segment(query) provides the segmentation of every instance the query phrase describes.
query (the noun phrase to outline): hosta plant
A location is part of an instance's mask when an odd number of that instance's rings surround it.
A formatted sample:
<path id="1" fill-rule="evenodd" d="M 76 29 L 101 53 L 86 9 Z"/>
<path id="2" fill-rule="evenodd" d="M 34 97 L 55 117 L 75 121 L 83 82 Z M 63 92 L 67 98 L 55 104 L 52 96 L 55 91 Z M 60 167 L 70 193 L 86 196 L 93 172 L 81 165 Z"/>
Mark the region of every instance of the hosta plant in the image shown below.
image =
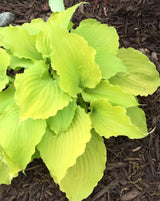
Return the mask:
<path id="1" fill-rule="evenodd" d="M 78 4 L 64 11 L 52 14 L 46 23 L 41 19 L 35 19 L 30 23 L 26 23 L 21 26 L 13 26 L 0 28 L 0 133 L 0 183 L 10 184 L 11 180 L 18 175 L 18 172 L 25 169 L 28 163 L 34 159 L 39 154 L 49 170 L 51 175 L 60 188 L 66 195 L 70 201 L 79 201 L 87 197 L 92 191 L 102 177 L 106 161 L 106 148 L 103 141 L 103 137 L 108 138 L 112 136 L 124 135 L 130 138 L 144 138 L 147 134 L 147 129 L 144 111 L 139 108 L 139 104 L 136 95 L 146 96 L 153 93 L 160 84 L 159 74 L 156 70 L 155 65 L 144 55 L 140 52 L 132 48 L 119 48 L 119 38 L 115 29 L 92 19 L 83 20 L 77 28 L 73 29 L 70 20 Z"/>

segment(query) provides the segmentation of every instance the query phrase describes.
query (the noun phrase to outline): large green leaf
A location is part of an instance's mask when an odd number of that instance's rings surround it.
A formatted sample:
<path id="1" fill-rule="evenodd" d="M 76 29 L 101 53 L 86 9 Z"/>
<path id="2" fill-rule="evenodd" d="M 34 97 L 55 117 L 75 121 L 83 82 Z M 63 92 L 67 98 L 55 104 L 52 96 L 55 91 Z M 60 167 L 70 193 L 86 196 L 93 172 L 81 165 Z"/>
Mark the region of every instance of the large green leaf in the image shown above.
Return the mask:
<path id="1" fill-rule="evenodd" d="M 59 81 L 52 78 L 50 76 L 48 72 L 47 66 L 42 62 L 36 62 L 32 68 L 26 69 L 24 73 L 22 74 L 17 74 L 16 77 L 15 83 L 16 91 L 15 95 L 16 103 L 19 105 L 20 109 L 20 116 L 21 120 L 24 120 L 28 118 L 37 119 L 46 119 L 51 116 L 53 116 L 58 112 L 56 111 L 60 110 L 66 106 L 67 106 L 71 99 L 68 95 L 61 90 L 58 84 Z"/>
<path id="2" fill-rule="evenodd" d="M 35 120 L 29 119 L 24 121 L 20 123 L 19 114 L 19 110 L 18 106 L 14 103 L 5 108 L 0 117 L 0 143 L 8 157 L 16 164 L 19 168 L 24 170 L 26 166 L 30 161 L 32 156 L 35 151 L 36 146 L 40 141 L 45 132 L 46 127 L 46 123 L 45 120 Z"/>
<path id="3" fill-rule="evenodd" d="M 80 3 L 75 5 L 61 12 L 52 14 L 48 20 L 47 22 L 48 26 L 50 26 L 51 27 L 57 25 L 55 26 L 59 26 L 66 29 L 68 28 L 69 24 L 73 14 L 80 4 L 82 4 L 82 2 Z"/>
<path id="4" fill-rule="evenodd" d="M 157 88 L 160 84 L 159 74 L 156 70 L 156 68 L 154 64 L 149 60 L 149 58 L 140 52 L 132 48 L 124 49 L 126 48 L 121 48 L 118 53 L 118 57 L 123 60 L 123 61 L 127 68 L 129 72 L 129 75 L 124 73 L 119 73 L 110 79 L 110 82 L 113 84 L 119 85 L 121 88 L 127 92 L 136 96 L 139 95 L 143 96 L 147 96 L 148 94 L 152 94 Z"/>
<path id="5" fill-rule="evenodd" d="M 8 164 L 6 163 L 2 157 L 5 157 L 1 154 L 3 153 L 0 153 L 0 176 L 1 174 L 0 180 L 0 184 L 10 184 L 10 182 L 12 178 L 12 176 L 10 176 L 10 169 Z"/>
<path id="6" fill-rule="evenodd" d="M 69 103 L 66 107 L 61 110 L 60 109 L 54 117 L 51 117 L 47 120 L 49 128 L 56 134 L 62 133 L 63 132 L 67 130 L 67 129 L 70 125 L 74 117 L 76 108 L 77 107 L 76 100 L 73 100 L 73 101 Z"/>
<path id="7" fill-rule="evenodd" d="M 137 106 L 138 104 L 138 103 L 135 97 L 122 91 L 119 87 L 115 85 L 111 85 L 107 80 L 105 81 L 102 80 L 94 89 L 85 88 L 82 92 L 82 95 L 85 101 L 87 102 L 91 102 L 91 101 L 105 98 L 109 100 L 109 103 L 110 101 L 112 105 L 118 105 L 123 106 L 127 108 L 128 107 Z"/>
<path id="8" fill-rule="evenodd" d="M 1 146 L 0 147 L 0 176 L 1 174 L 0 179 L 0 184 L 5 184 L 9 185 L 10 184 L 12 179 L 17 176 L 19 171 L 21 170 L 20 168 L 16 166 L 16 164 L 12 161 L 10 159 L 4 152 Z"/>
<path id="9" fill-rule="evenodd" d="M 132 124 L 136 125 L 137 128 L 144 133 L 147 133 L 148 132 L 147 129 L 146 119 L 144 111 L 140 108 L 138 107 L 129 107 L 131 108 L 127 108 L 127 116 L 129 116 L 132 123 Z"/>
<path id="10" fill-rule="evenodd" d="M 10 49 L 13 54 L 18 57 L 21 58 L 38 59 L 38 60 L 42 58 L 40 53 L 36 50 L 35 44 L 36 40 L 36 35 L 30 35 L 28 31 L 19 27 L 15 27 L 11 26 L 10 27 L 0 28 L 0 45 L 6 48 L 6 49 Z"/>
<path id="11" fill-rule="evenodd" d="M 98 64 L 102 74 L 102 76 L 104 79 L 108 79 L 113 76 L 119 72 L 123 72 L 128 73 L 128 71 L 126 67 L 123 63 L 122 60 L 114 55 L 110 54 L 98 54 L 97 52 L 95 59 L 97 64 Z"/>
<path id="12" fill-rule="evenodd" d="M 96 51 L 96 54 L 107 54 L 107 53 L 115 55 L 117 54 L 119 45 L 119 37 L 117 33 L 115 28 L 106 24 L 102 24 L 98 21 L 94 19 L 86 19 L 85 21 L 84 19 L 76 29 L 72 29 L 72 32 L 80 35 L 85 38 L 84 39 L 88 41 L 89 46 L 93 47 Z"/>
<path id="13" fill-rule="evenodd" d="M 76 33 L 82 36 L 88 42 L 89 46 L 93 47 L 96 51 L 95 61 L 98 64 L 101 71 L 102 75 L 103 78 L 107 79 L 114 75 L 118 72 L 127 72 L 127 68 L 124 65 L 120 58 L 117 58 L 116 55 L 118 51 L 119 44 L 118 40 L 119 38 L 115 28 L 109 26 L 105 24 L 101 24 L 101 23 L 94 19 L 86 19 L 81 22 L 78 28 L 72 30 L 73 33 Z"/>
<path id="14" fill-rule="evenodd" d="M 44 58 L 51 57 L 54 51 L 54 46 L 52 43 L 52 39 L 54 40 L 58 40 L 60 43 L 61 39 L 56 38 L 54 39 L 54 35 L 56 34 L 57 26 L 65 29 L 69 28 L 70 24 L 70 21 L 72 16 L 76 9 L 81 3 L 80 3 L 65 10 L 59 13 L 56 13 L 52 14 L 45 25 L 45 28 L 38 34 L 36 43 L 36 47 L 38 50 L 38 51 L 42 53 L 43 57 Z"/>
<path id="15" fill-rule="evenodd" d="M 70 23 L 70 21 L 72 16 L 76 9 L 81 3 L 80 3 L 65 10 L 59 13 L 53 13 L 47 21 L 46 25 L 45 23 L 45 28 L 38 34 L 36 42 L 36 47 L 38 50 L 38 51 L 42 53 L 44 59 L 45 58 L 50 58 L 52 55 L 54 51 L 54 46 L 52 43 L 52 39 L 55 40 L 57 40 L 56 38 L 54 39 L 54 35 L 55 35 L 57 28 L 58 30 L 57 26 L 65 29 L 69 29 L 71 21 Z M 60 43 L 60 41 L 62 39 L 58 39 Z"/>
<path id="16" fill-rule="evenodd" d="M 4 49 L 0 48 L 0 75 L 4 75 L 2 76 L 6 75 L 7 66 L 9 65 L 10 59 L 9 55 L 8 55 Z"/>
<path id="17" fill-rule="evenodd" d="M 60 77 L 60 86 L 64 91 L 69 93 L 71 96 L 76 97 L 78 93 L 81 93 L 82 89 L 86 87 L 93 88 L 100 82 L 101 78 L 101 74 L 98 66 L 95 62 L 95 51 L 93 48 L 89 47 L 87 43 L 83 38 L 76 34 L 73 34 L 69 33 L 63 29 L 57 28 L 54 33 L 55 33 L 53 38 L 52 36 L 52 43 L 55 51 L 52 57 L 51 62 L 52 68 L 57 71 L 57 72 Z"/>
<path id="18" fill-rule="evenodd" d="M 1 76 L 0 74 L 0 92 L 4 89 L 5 89 L 6 86 L 9 82 L 9 78 L 6 76 Z"/>
<path id="19" fill-rule="evenodd" d="M 60 183 L 60 186 L 61 190 L 65 192 L 67 197 L 71 201 L 80 201 L 89 196 L 89 195 L 93 190 L 93 188 L 97 185 L 98 181 L 102 178 L 104 169 L 105 169 L 106 155 L 106 149 L 102 138 L 95 133 L 93 133 L 92 136 L 91 141 L 87 144 L 86 149 L 84 154 L 77 159 L 76 164 L 72 167 L 68 169 L 67 173 L 63 179 Z"/>
<path id="20" fill-rule="evenodd" d="M 6 84 L 10 81 L 9 80 L 6 73 L 8 65 L 9 65 L 10 59 L 9 55 L 8 55 L 4 49 L 0 48 L 0 91 L 1 91 L 5 88 Z"/>
<path id="21" fill-rule="evenodd" d="M 96 100 L 91 103 L 91 110 L 90 117 L 92 121 L 92 126 L 100 136 L 105 136 L 103 137 L 108 138 L 112 136 L 124 135 L 127 136 L 132 139 L 135 138 L 141 138 L 145 137 L 147 133 L 145 133 L 138 128 L 137 129 L 136 124 L 134 125 L 130 119 L 126 114 L 126 109 L 120 106 L 112 106 L 106 99 L 102 99 L 100 100 Z M 138 112 L 137 115 L 139 114 Z"/>
<path id="22" fill-rule="evenodd" d="M 52 41 L 52 39 L 54 36 L 54 32 L 56 28 L 54 26 L 54 30 L 49 24 L 48 26 L 46 26 L 44 30 L 40 32 L 37 36 L 36 43 L 36 47 L 39 52 L 41 52 L 44 59 L 46 58 L 50 58 L 52 55 L 54 51 L 54 48 L 51 41 Z"/>
<path id="23" fill-rule="evenodd" d="M 19 27 L 28 31 L 31 35 L 35 35 L 39 33 L 41 31 L 45 30 L 46 24 L 42 18 L 36 18 L 38 19 L 34 19 L 29 23 L 24 23 L 23 25 L 19 26 Z"/>
<path id="24" fill-rule="evenodd" d="M 10 62 L 9 66 L 14 70 L 16 70 L 22 68 L 27 68 L 32 67 L 32 66 L 34 63 L 34 61 L 30 59 L 23 58 L 19 58 L 16 56 L 12 54 L 10 54 Z"/>
<path id="25" fill-rule="evenodd" d="M 10 85 L 8 88 L 1 92 L 0 93 L 0 114 L 5 108 L 5 107 L 9 105 L 9 104 L 14 102 L 14 97 L 15 89 L 13 85 Z"/>
<path id="26" fill-rule="evenodd" d="M 90 140 L 91 136 L 90 132 L 91 128 L 91 122 L 89 118 L 88 114 L 86 114 L 84 110 L 78 106 L 76 110 L 74 118 L 69 128 L 64 132 L 59 134 L 60 135 L 55 135 L 52 131 L 48 129 L 40 144 L 38 145 L 38 149 L 42 158 L 56 182 L 60 182 L 63 178 L 65 175 L 68 168 L 73 166 L 76 162 L 77 158 L 84 153 L 86 145 L 86 143 Z"/>

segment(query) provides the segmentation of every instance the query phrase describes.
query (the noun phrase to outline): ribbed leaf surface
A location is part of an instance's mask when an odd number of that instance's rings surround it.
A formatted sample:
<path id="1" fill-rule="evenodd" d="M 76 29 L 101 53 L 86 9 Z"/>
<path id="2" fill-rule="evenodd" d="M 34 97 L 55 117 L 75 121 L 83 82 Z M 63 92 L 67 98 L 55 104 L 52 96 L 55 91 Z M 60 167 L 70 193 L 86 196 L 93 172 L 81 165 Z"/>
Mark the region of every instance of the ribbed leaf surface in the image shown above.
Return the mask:
<path id="1" fill-rule="evenodd" d="M 75 30 L 73 28 L 71 32 L 76 33 L 80 35 L 86 40 L 88 41 L 89 46 L 93 47 L 96 51 L 96 55 L 97 54 L 105 53 L 105 54 L 109 53 L 115 55 L 117 54 L 119 45 L 119 37 L 114 27 L 111 27 L 105 24 L 102 24 L 98 21 L 94 19 L 85 19 L 87 20 L 83 20 L 80 24 Z"/>
<path id="2" fill-rule="evenodd" d="M 127 116 L 129 116 L 131 120 L 131 122 L 135 125 L 136 125 L 137 128 L 144 133 L 147 133 L 148 132 L 147 129 L 146 119 L 144 111 L 140 108 L 138 107 L 129 107 L 131 108 L 127 108 L 127 114 L 126 112 Z"/>
<path id="3" fill-rule="evenodd" d="M 10 85 L 7 89 L 1 92 L 0 93 L 0 114 L 5 108 L 5 106 L 6 108 L 9 104 L 14 102 L 15 101 L 14 98 L 15 89 L 13 85 Z"/>
<path id="4" fill-rule="evenodd" d="M 35 44 L 36 40 L 36 36 L 34 35 L 30 35 L 28 31 L 23 29 L 19 27 L 15 27 L 9 26 L 11 27 L 0 28 L 0 45 L 5 47 L 6 49 L 10 49 L 13 54 L 18 57 L 21 58 L 37 59 L 38 60 L 42 58 L 40 53 L 36 50 Z"/>
<path id="5" fill-rule="evenodd" d="M 132 48 L 128 48 L 128 49 L 121 48 L 118 53 L 118 57 L 122 59 L 129 72 L 129 76 L 128 74 L 119 73 L 109 80 L 113 84 L 118 85 L 124 90 L 127 92 L 136 96 L 139 95 L 143 96 L 147 96 L 148 94 L 152 94 L 157 88 L 160 84 L 159 74 L 155 66 L 149 59 L 149 58 L 140 52 Z"/>
<path id="6" fill-rule="evenodd" d="M 0 147 L 0 176 L 1 174 L 0 180 L 0 184 L 5 184 L 9 185 L 10 184 L 12 179 L 18 175 L 18 173 L 21 169 L 14 163 L 9 158 L 4 152 L 1 146 Z"/>
<path id="7" fill-rule="evenodd" d="M 45 25 L 45 28 L 39 33 L 37 37 L 36 46 L 39 52 L 41 52 L 44 58 L 49 57 L 51 57 L 54 51 L 55 46 L 53 45 L 52 44 L 52 39 L 53 39 L 57 29 L 57 27 L 61 27 L 61 28 L 65 29 L 69 28 L 71 18 L 76 9 L 81 3 L 79 3 L 61 12 L 57 13 L 57 12 L 52 14 Z M 57 4 L 56 3 L 55 1 L 51 3 L 51 0 L 50 3 L 51 5 L 56 7 Z M 60 42 L 59 35 L 57 39 L 59 43 Z M 57 5 L 63 5 L 59 2 L 60 4 Z"/>
<path id="8" fill-rule="evenodd" d="M 65 192 L 67 196 L 70 201 L 80 201 L 89 196 L 89 195 L 93 190 L 93 188 L 97 185 L 98 181 L 102 178 L 104 169 L 105 169 L 106 155 L 106 150 L 105 146 L 101 137 L 94 133 L 93 132 L 91 140 L 87 145 L 85 151 L 85 153 L 77 159 L 76 164 L 72 167 L 68 169 L 67 173 L 64 178 L 60 183 L 60 186 L 61 190 Z"/>
<path id="9" fill-rule="evenodd" d="M 105 81 L 102 80 L 94 89 L 85 88 L 82 93 L 82 95 L 85 101 L 87 102 L 91 102 L 91 101 L 105 98 L 109 100 L 109 102 L 113 105 L 118 105 L 123 106 L 127 108 L 128 107 L 137 106 L 138 104 L 138 103 L 135 97 L 122 91 L 119 86 L 113 85 L 110 84 L 107 80 Z"/>
<path id="10" fill-rule="evenodd" d="M 1 76 L 0 74 L 0 92 L 4 89 L 5 89 L 6 86 L 9 82 L 9 80 L 7 76 Z"/>
<path id="11" fill-rule="evenodd" d="M 19 27 L 21 28 L 28 31 L 30 34 L 31 35 L 35 35 L 39 33 L 40 31 L 44 31 L 45 30 L 46 22 L 43 22 L 45 21 L 41 18 L 36 18 L 38 19 L 34 19 L 29 23 L 25 23 L 21 26 Z"/>
<path id="12" fill-rule="evenodd" d="M 42 158 L 56 182 L 60 182 L 63 178 L 65 175 L 68 168 L 73 166 L 76 162 L 76 160 L 79 156 L 83 154 L 85 150 L 86 144 L 90 139 L 91 137 L 90 131 L 91 127 L 91 122 L 88 115 L 85 112 L 82 108 L 78 107 L 77 107 L 74 118 L 70 126 L 65 132 L 61 133 L 58 135 L 54 135 L 54 134 L 51 130 L 47 130 L 46 134 L 43 138 L 41 142 L 38 146 L 38 149 Z"/>
<path id="13" fill-rule="evenodd" d="M 15 55 L 10 54 L 10 62 L 9 66 L 14 70 L 19 70 L 21 68 L 27 68 L 32 67 L 32 66 L 34 63 L 34 61 L 30 59 L 16 57 Z"/>
<path id="14" fill-rule="evenodd" d="M 7 66 L 9 65 L 10 59 L 9 55 L 8 55 L 4 49 L 0 48 L 0 75 L 6 75 Z"/>
<path id="15" fill-rule="evenodd" d="M 47 67 L 43 63 L 39 62 L 38 62 L 31 68 L 26 70 L 23 74 L 18 74 L 16 77 L 15 83 L 16 89 L 16 93 L 15 95 L 16 101 L 20 108 L 20 116 L 21 120 L 24 120 L 28 118 L 37 119 L 46 119 L 51 116 L 54 116 L 55 114 L 69 103 L 71 99 L 68 95 L 61 90 L 58 84 L 58 80 L 54 80 L 49 75 Z"/>
<path id="16" fill-rule="evenodd" d="M 82 2 L 80 3 L 75 5 L 61 12 L 57 13 L 53 13 L 50 17 L 47 22 L 48 25 L 51 26 L 51 27 L 56 25 L 57 26 L 67 29 L 68 27 L 73 14 L 80 4 L 82 4 Z M 61 0 L 59 0 L 60 3 Z M 55 2 L 52 3 L 55 4 Z"/>
<path id="17" fill-rule="evenodd" d="M 38 51 L 42 53 L 43 58 L 48 58 L 46 57 L 50 58 L 52 55 L 54 51 L 54 48 L 52 44 L 52 39 L 54 36 L 54 32 L 56 31 L 56 27 L 52 28 L 49 24 L 46 24 L 45 27 L 46 28 L 37 35 L 36 43 L 36 47 Z"/>
<path id="18" fill-rule="evenodd" d="M 10 58 L 9 56 L 4 49 L 0 48 L 0 91 L 2 91 L 5 87 L 7 83 L 8 85 L 9 80 L 6 73 L 7 73 L 7 68 L 10 62 Z"/>
<path id="19" fill-rule="evenodd" d="M 103 79 L 107 79 L 114 75 L 118 72 L 127 72 L 127 69 L 120 58 L 117 58 L 116 55 L 118 51 L 119 43 L 119 38 L 115 28 L 109 26 L 105 24 L 101 24 L 101 23 L 94 19 L 86 19 L 85 21 L 84 19 L 76 29 L 72 29 L 72 33 L 76 33 L 80 35 L 88 42 L 89 46 L 93 47 L 96 51 L 95 61 L 98 64 L 102 74 Z"/>
<path id="20" fill-rule="evenodd" d="M 97 64 L 98 64 L 102 74 L 102 77 L 105 79 L 109 79 L 111 77 L 115 75 L 119 72 L 123 72 L 128 73 L 128 71 L 126 67 L 123 63 L 121 59 L 116 56 L 115 55 L 98 52 L 96 52 L 95 60 Z"/>
<path id="21" fill-rule="evenodd" d="M 80 93 L 84 87 L 94 88 L 100 81 L 101 79 L 101 74 L 98 66 L 95 62 L 95 51 L 93 48 L 89 47 L 86 41 L 81 37 L 76 34 L 73 34 L 69 33 L 63 29 L 57 28 L 52 39 L 53 46 L 55 51 L 52 57 L 51 62 L 52 68 L 57 71 L 57 72 L 60 77 L 60 86 L 63 90 L 71 95 L 71 96 L 76 97 L 78 93 Z"/>
<path id="22" fill-rule="evenodd" d="M 67 130 L 71 123 L 74 117 L 76 108 L 77 108 L 76 100 L 73 100 L 73 101 L 69 103 L 66 107 L 61 110 L 60 109 L 54 117 L 51 117 L 47 120 L 49 128 L 56 134 L 62 133 L 63 132 Z"/>
<path id="23" fill-rule="evenodd" d="M 8 106 L 2 113 L 0 117 L 0 143 L 2 146 L 5 152 L 12 161 L 19 167 L 24 170 L 26 166 L 30 161 L 32 156 L 35 151 L 36 146 L 40 141 L 45 132 L 46 127 L 46 123 L 45 120 L 35 120 L 29 119 L 20 123 L 19 114 L 19 109 L 17 105 L 13 103 Z"/>
<path id="24" fill-rule="evenodd" d="M 120 106 L 113 106 L 105 99 L 101 99 L 103 100 L 97 100 L 92 102 L 91 105 L 91 111 L 90 115 L 92 122 L 92 126 L 100 136 L 105 136 L 103 137 L 108 138 L 112 136 L 124 135 L 127 136 L 132 139 L 135 138 L 141 138 L 145 137 L 147 133 L 145 133 L 140 130 L 133 124 L 132 123 L 130 119 L 126 114 L 126 109 Z"/>

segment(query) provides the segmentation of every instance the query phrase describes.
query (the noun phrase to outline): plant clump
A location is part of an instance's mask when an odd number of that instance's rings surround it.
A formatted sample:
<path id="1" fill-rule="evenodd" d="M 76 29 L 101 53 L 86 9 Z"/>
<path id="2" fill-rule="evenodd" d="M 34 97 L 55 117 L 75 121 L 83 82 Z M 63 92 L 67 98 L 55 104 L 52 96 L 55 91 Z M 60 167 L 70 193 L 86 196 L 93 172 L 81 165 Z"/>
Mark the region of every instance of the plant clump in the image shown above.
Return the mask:
<path id="1" fill-rule="evenodd" d="M 74 12 L 79 5 L 78 4 L 62 12 L 52 14 L 46 23 L 41 19 L 32 20 L 31 23 L 26 23 L 21 26 L 11 26 L 0 29 L 0 73 L 0 183 L 10 184 L 12 179 L 18 175 L 18 172 L 24 170 L 29 162 L 39 155 L 42 158 L 55 182 L 59 184 L 60 188 L 66 195 L 70 201 L 80 201 L 87 197 L 92 191 L 102 177 L 106 161 L 106 148 L 103 141 L 103 137 L 108 138 L 112 136 L 125 135 L 132 139 L 145 137 L 148 133 L 146 123 L 145 115 L 143 111 L 140 107 L 136 95 L 146 96 L 154 92 L 160 84 L 159 74 L 156 70 L 155 65 L 144 55 L 140 52 L 132 48 L 119 48 L 119 38 L 115 28 L 99 22 L 93 19 L 89 19 L 83 20 L 77 28 L 73 30 L 72 25 L 70 20 Z M 20 72 L 14 76 L 10 77 L 7 72 L 12 70 Z"/>

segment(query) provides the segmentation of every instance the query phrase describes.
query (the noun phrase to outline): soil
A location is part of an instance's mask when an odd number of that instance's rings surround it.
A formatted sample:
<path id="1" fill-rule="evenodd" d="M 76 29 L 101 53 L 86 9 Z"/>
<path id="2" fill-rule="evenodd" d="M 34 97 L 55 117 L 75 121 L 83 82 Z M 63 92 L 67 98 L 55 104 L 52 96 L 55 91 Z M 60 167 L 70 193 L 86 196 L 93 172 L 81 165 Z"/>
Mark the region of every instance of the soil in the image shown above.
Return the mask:
<path id="1" fill-rule="evenodd" d="M 108 151 L 106 168 L 102 179 L 95 188 L 92 194 L 85 201 L 127 201 L 131 200 L 138 201 L 160 201 L 160 88 L 154 94 L 147 97 L 139 97 L 139 101 L 143 104 L 143 108 L 146 114 L 147 120 L 148 130 L 153 132 L 146 138 L 138 140 L 131 140 L 126 137 L 111 138 L 105 141 L 106 146 Z M 95 18 L 104 23 L 114 26 L 117 30 L 120 37 L 120 45 L 124 47 L 133 47 L 140 50 L 149 57 L 156 65 L 160 73 L 160 0 L 87 0 L 90 4 L 82 6 L 77 10 L 72 20 L 76 27 L 81 20 L 90 17 Z M 11 185 L 0 185 L 0 201 L 67 201 L 65 194 L 61 192 L 50 176 L 48 171 L 41 159 L 36 159 L 27 166 L 24 174 L 19 172 L 19 176 L 13 180 Z M 13 25 L 21 24 L 41 16 L 44 19 L 51 14 L 48 4 L 48 0 L 1 0 L 0 7 L 0 12 L 9 11 L 17 15 Z M 66 7 L 72 6 L 81 0 L 65 0 Z"/>

